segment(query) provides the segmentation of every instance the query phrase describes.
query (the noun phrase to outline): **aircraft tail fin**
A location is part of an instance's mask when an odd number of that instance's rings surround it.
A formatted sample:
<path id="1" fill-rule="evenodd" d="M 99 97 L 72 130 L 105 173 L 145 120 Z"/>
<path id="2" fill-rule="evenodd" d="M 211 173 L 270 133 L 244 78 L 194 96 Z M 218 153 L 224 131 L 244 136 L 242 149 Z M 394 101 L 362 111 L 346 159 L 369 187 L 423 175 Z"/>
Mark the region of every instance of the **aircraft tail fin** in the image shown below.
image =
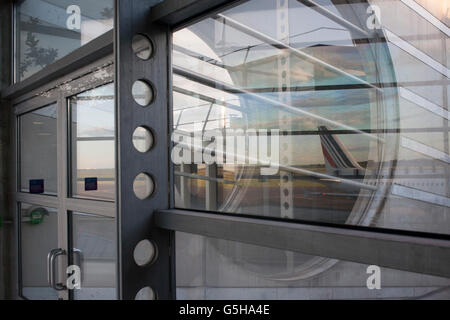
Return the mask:
<path id="1" fill-rule="evenodd" d="M 319 128 L 321 144 L 327 172 L 335 172 L 340 170 L 349 169 L 353 169 L 364 170 L 358 163 L 352 155 L 348 150 L 342 143 L 338 137 L 330 133 L 328 128 L 325 126 L 320 126 Z"/>

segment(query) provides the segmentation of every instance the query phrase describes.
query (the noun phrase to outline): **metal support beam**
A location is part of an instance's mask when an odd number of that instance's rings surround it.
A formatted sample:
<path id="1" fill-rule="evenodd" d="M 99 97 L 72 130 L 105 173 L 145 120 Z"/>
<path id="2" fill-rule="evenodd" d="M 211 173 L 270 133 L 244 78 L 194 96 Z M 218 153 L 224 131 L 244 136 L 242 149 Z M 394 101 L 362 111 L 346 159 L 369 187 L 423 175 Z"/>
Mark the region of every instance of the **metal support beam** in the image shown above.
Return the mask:
<path id="1" fill-rule="evenodd" d="M 11 151 L 11 128 L 12 108 L 10 102 L 3 99 L 1 91 L 0 94 L 0 217 L 4 222 L 13 220 L 13 211 L 9 211 L 10 195 L 9 188 L 11 177 L 11 165 L 10 161 Z M 13 235 L 14 233 L 14 225 L 8 224 L 0 228 L 0 300 L 13 297 L 13 291 L 15 275 L 14 256 L 15 252 Z M 12 52 L 12 1 L 2 1 L 0 4 L 0 50 L 0 89 L 9 85 L 12 74 L 11 70 Z"/>
<path id="2" fill-rule="evenodd" d="M 155 224 L 161 228 L 202 235 L 206 236 L 285 250 L 294 251 L 317 256 L 326 257 L 367 264 L 373 264 L 384 267 L 444 277 L 450 277 L 450 241 L 443 239 L 432 239 L 394 233 L 358 230 L 353 228 L 339 228 L 327 226 L 312 225 L 263 219 L 197 212 L 181 210 L 164 210 L 156 213 L 155 218 Z"/>
<path id="3" fill-rule="evenodd" d="M 168 26 L 148 23 L 148 17 L 151 7 L 160 1 L 147 0 L 116 0 L 115 40 L 116 82 L 118 143 L 117 147 L 118 157 L 117 161 L 119 237 L 120 299 L 135 299 L 138 292 L 145 287 L 150 287 L 158 299 L 171 299 L 175 298 L 173 265 L 173 232 L 157 228 L 154 224 L 153 217 L 155 210 L 169 208 L 169 141 L 168 141 L 170 121 L 168 109 L 169 101 L 169 72 L 170 32 Z M 131 143 L 134 130 L 139 126 L 144 126 L 152 130 L 155 142 L 153 148 L 145 153 L 138 152 Z M 143 107 L 135 102 L 132 95 L 132 85 L 137 80 L 144 80 L 153 86 L 155 99 L 149 106 Z M 139 266 L 134 259 L 135 246 L 142 240 L 149 240 L 156 246 L 157 256 L 155 261 L 144 266 Z M 132 39 L 135 34 L 144 34 L 154 42 L 154 55 L 148 60 L 139 59 L 132 51 Z M 153 178 L 155 188 L 154 193 L 142 201 L 136 197 L 133 191 L 134 178 L 141 173 L 146 173 Z"/>
<path id="4" fill-rule="evenodd" d="M 152 8 L 149 20 L 155 22 L 162 22 L 173 26 L 175 25 L 179 25 L 187 21 L 204 14 L 210 14 L 219 9 L 224 11 L 224 8 L 233 6 L 239 3 L 245 2 L 245 0 L 166 0 Z"/>

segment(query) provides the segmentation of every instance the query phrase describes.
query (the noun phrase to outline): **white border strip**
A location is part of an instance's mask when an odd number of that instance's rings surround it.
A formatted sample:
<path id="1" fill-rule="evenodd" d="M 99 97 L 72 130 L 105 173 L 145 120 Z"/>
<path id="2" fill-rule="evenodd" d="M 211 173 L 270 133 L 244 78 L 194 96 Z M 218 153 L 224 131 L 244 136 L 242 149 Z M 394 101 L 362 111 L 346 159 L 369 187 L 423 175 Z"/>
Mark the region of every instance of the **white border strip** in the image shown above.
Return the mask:
<path id="1" fill-rule="evenodd" d="M 448 36 L 450 36 L 450 28 L 440 20 L 419 4 L 412 0 L 401 0 L 404 4 L 428 21 L 430 23 L 440 30 Z M 441 1 L 439 0 L 433 0 L 436 1 Z"/>
<path id="2" fill-rule="evenodd" d="M 401 143 L 402 147 L 404 147 L 416 152 L 420 153 L 426 156 L 442 161 L 450 164 L 450 156 L 447 154 L 441 151 L 421 143 L 406 137 L 401 137 Z"/>
<path id="3" fill-rule="evenodd" d="M 393 184 L 391 194 L 402 197 L 434 204 L 442 206 L 450 207 L 450 198 L 416 189 L 399 185 L 397 184 Z"/>
<path id="4" fill-rule="evenodd" d="M 413 92 L 408 89 L 399 86 L 398 90 L 401 97 L 427 110 L 431 112 L 448 120 L 450 120 L 450 112 L 446 110 L 442 107 L 420 96 Z"/>
<path id="5" fill-rule="evenodd" d="M 445 66 L 435 60 L 409 43 L 398 36 L 389 30 L 384 28 L 385 33 L 389 42 L 390 42 L 421 61 L 435 70 L 446 76 L 448 78 L 450 78 L 450 70 Z"/>

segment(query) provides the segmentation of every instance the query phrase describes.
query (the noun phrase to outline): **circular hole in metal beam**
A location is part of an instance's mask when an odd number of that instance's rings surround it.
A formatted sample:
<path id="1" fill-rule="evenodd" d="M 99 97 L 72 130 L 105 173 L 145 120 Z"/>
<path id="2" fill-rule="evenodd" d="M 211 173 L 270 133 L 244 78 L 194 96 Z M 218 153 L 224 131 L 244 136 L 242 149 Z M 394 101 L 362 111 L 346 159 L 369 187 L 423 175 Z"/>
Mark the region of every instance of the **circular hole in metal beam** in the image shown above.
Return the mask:
<path id="1" fill-rule="evenodd" d="M 154 136 L 151 130 L 143 126 L 138 126 L 134 131 L 132 139 L 133 145 L 137 151 L 141 152 L 142 153 L 148 152 L 153 146 L 154 142 Z"/>
<path id="2" fill-rule="evenodd" d="M 135 53 L 137 57 L 143 60 L 147 60 L 151 58 L 153 56 L 154 50 L 154 46 L 152 41 L 146 36 L 142 34 L 137 34 L 133 37 L 132 42 L 132 49 L 134 53 Z"/>
<path id="3" fill-rule="evenodd" d="M 133 255 L 135 262 L 138 266 L 143 267 L 153 263 L 157 258 L 157 248 L 155 244 L 149 240 L 146 239 L 141 241 L 135 246 L 134 252 L 133 250 Z"/>
<path id="4" fill-rule="evenodd" d="M 155 184 L 153 179 L 149 174 L 145 173 L 139 173 L 134 180 L 133 185 L 133 190 L 135 195 L 138 199 L 143 200 L 151 196 L 154 192 L 155 188 Z"/>
<path id="5" fill-rule="evenodd" d="M 155 91 L 152 85 L 146 81 L 144 80 L 138 80 L 136 81 L 135 81 L 132 87 L 132 95 L 136 103 L 140 105 L 141 106 L 145 107 L 149 105 L 154 101 L 155 95 Z"/>
<path id="6" fill-rule="evenodd" d="M 140 289 L 136 295 L 135 298 L 135 300 L 156 300 L 157 298 L 157 296 L 154 290 L 150 287 L 145 287 L 141 289 Z"/>

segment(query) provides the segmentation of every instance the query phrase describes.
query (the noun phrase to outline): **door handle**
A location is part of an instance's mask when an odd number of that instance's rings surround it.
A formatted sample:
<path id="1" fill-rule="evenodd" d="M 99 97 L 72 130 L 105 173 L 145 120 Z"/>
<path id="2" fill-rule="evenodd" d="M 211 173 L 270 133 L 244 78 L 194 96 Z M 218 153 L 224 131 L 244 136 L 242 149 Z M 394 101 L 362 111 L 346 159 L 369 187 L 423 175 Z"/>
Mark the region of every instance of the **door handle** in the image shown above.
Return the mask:
<path id="1" fill-rule="evenodd" d="M 57 268 L 56 267 L 57 257 L 62 255 L 66 255 L 66 251 L 60 248 L 56 249 L 54 249 L 49 252 L 47 259 L 47 268 L 48 280 L 50 287 L 58 291 L 66 290 L 66 286 L 60 283 L 57 283 L 57 276 L 56 272 Z"/>
<path id="2" fill-rule="evenodd" d="M 47 277 L 48 283 L 50 287 L 53 287 L 53 277 L 52 266 L 51 264 L 52 258 L 54 254 L 57 249 L 53 249 L 48 253 L 47 260 Z"/>

